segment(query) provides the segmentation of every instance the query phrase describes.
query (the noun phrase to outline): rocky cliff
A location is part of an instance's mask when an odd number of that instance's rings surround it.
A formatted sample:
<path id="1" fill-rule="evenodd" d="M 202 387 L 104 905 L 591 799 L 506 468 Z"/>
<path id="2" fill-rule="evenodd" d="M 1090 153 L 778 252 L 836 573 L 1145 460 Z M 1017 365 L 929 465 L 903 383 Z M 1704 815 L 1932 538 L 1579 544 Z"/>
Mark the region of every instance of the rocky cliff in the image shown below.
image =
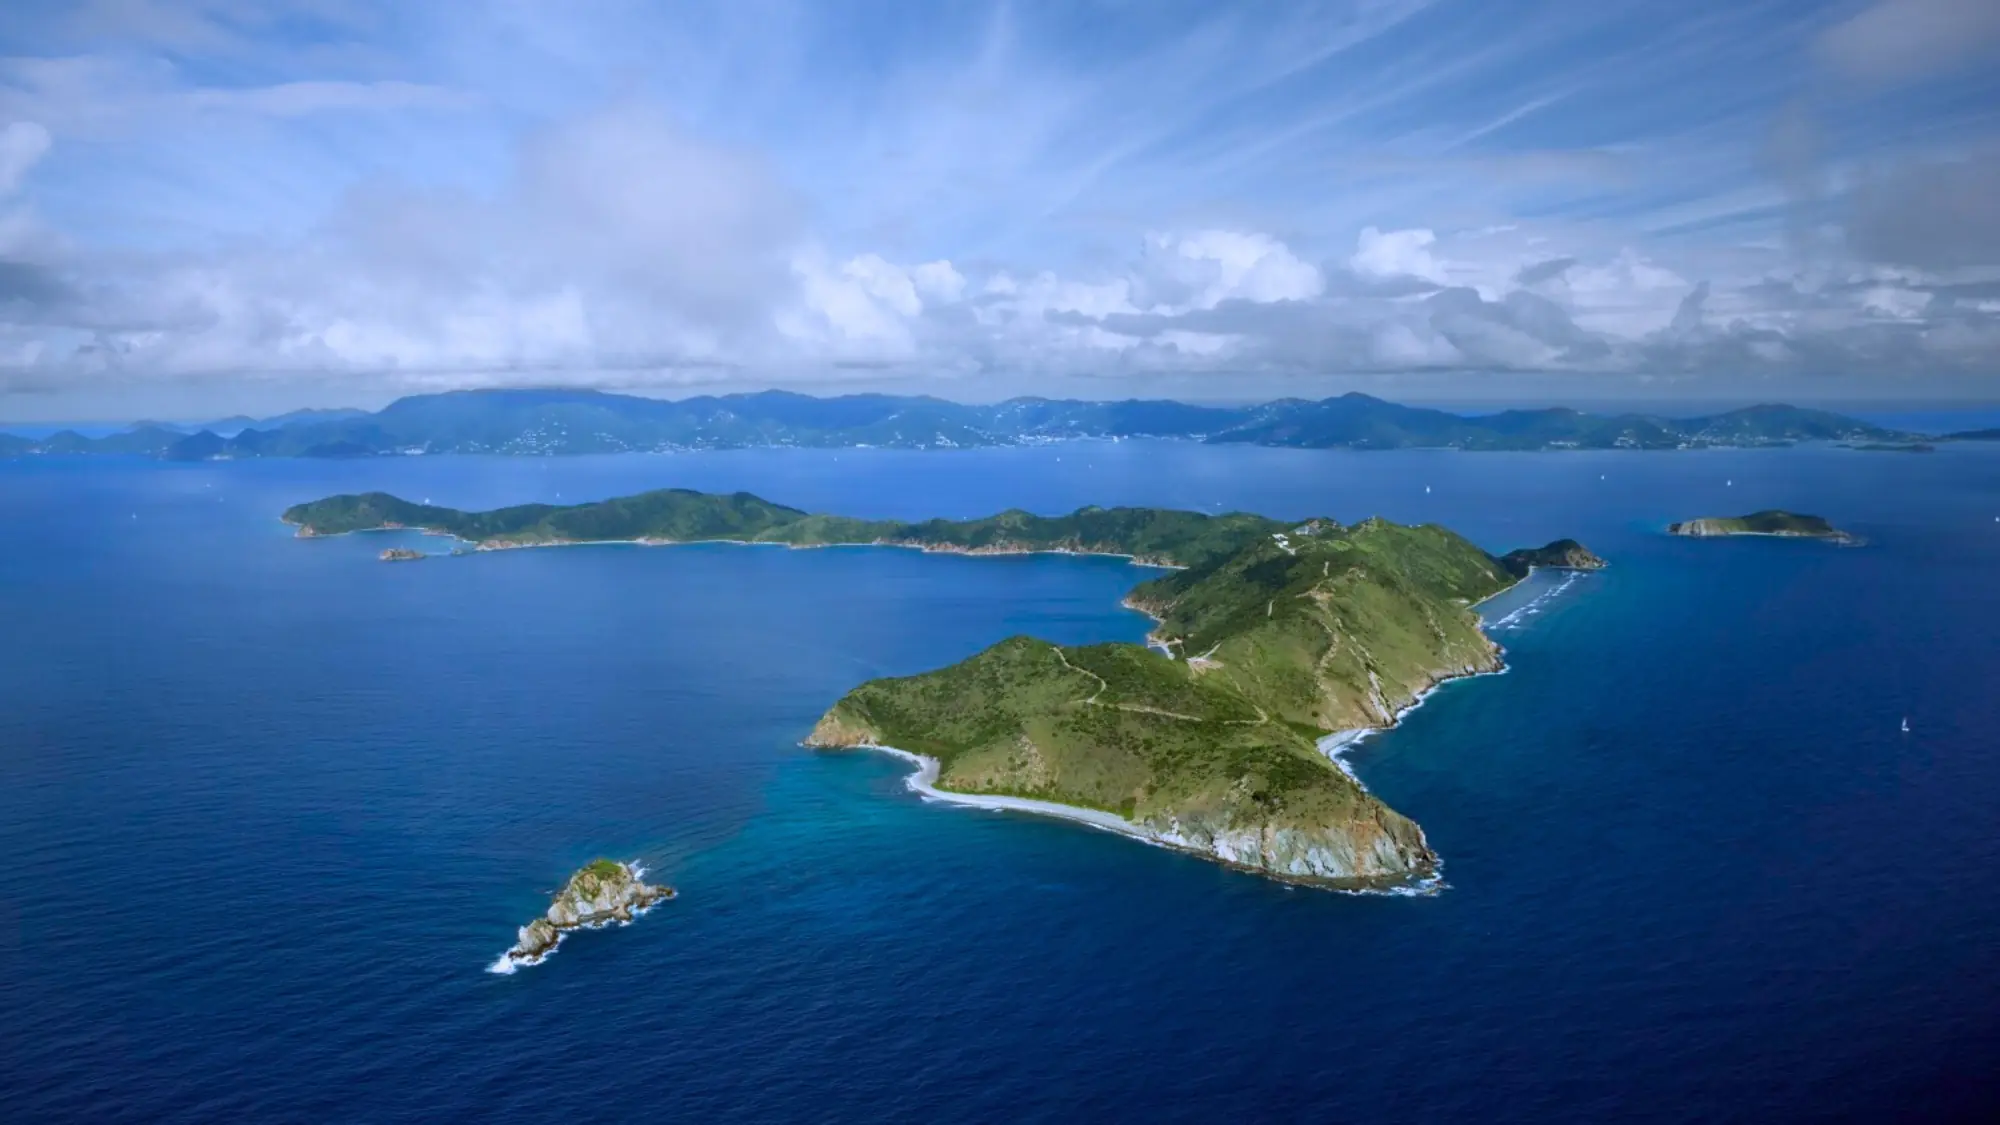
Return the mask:
<path id="1" fill-rule="evenodd" d="M 1418 884 L 1435 874 L 1439 863 L 1420 828 L 1332 769 L 1287 779 L 1284 758 L 1266 752 L 1251 774 L 1222 784 L 1188 785 L 1185 777 L 1175 778 L 1163 793 L 1114 811 L 1091 803 L 1090 785 L 1079 778 L 1077 756 L 1062 744 L 1040 745 L 1024 735 L 1002 761 L 955 755 L 942 769 L 934 760 L 920 775 L 932 780 L 920 790 L 941 798 L 990 807 L 1011 807 L 1076 819 L 1271 878 L 1348 889 L 1377 889 Z M 882 732 L 844 706 L 836 706 L 818 722 L 804 744 L 824 751 L 888 747 Z M 1121 716 L 1136 743 L 1177 733 L 1159 729 L 1175 723 L 1172 717 L 1141 712 Z M 1239 737 L 1234 731 L 1218 732 L 1225 741 Z"/>

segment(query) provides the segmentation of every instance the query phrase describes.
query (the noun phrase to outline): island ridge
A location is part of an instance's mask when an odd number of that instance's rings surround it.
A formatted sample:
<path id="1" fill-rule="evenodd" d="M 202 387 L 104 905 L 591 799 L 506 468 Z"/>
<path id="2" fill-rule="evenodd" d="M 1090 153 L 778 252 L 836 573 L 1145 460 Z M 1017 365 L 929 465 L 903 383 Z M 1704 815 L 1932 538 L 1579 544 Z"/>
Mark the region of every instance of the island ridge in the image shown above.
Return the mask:
<path id="1" fill-rule="evenodd" d="M 0 433 L 0 456 L 114 454 L 194 461 L 281 457 L 346 458 L 418 454 L 549 455 L 762 447 L 942 449 L 1143 438 L 1301 448 L 1506 450 L 1671 449 L 1780 446 L 1797 443 L 1908 444 L 1927 439 L 1821 410 L 1770 403 L 1693 417 L 1588 413 L 1563 407 L 1468 415 L 1390 402 L 1357 392 L 1319 400 L 1288 399 L 1234 408 L 1163 400 L 1088 401 L 1018 398 L 990 404 L 963 404 L 930 397 L 868 394 L 821 398 L 777 391 L 665 400 L 579 389 L 466 389 L 405 397 L 378 411 L 308 410 L 263 420 L 242 417 L 218 420 L 193 432 L 152 423 L 94 438 L 69 430 L 33 439 Z"/>
<path id="2" fill-rule="evenodd" d="M 1722 518 L 1706 517 L 1672 523 L 1667 528 L 1669 534 L 1699 538 L 1749 535 L 1824 539 L 1841 542 L 1854 542 L 1854 536 L 1833 526 L 1823 517 L 1770 509 L 1742 516 Z"/>

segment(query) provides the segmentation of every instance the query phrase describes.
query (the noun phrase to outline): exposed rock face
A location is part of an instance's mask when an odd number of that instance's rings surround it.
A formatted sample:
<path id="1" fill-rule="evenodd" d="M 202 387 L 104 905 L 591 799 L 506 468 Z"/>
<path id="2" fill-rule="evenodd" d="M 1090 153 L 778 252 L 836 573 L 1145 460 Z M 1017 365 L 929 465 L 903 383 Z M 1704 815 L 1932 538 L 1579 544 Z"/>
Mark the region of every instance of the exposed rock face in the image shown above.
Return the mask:
<path id="1" fill-rule="evenodd" d="M 380 553 L 379 558 L 383 561 L 395 562 L 400 561 L 413 561 L 420 560 L 426 557 L 423 552 L 407 548 L 390 548 Z"/>
<path id="2" fill-rule="evenodd" d="M 1275 823 L 1233 825 L 1195 816 L 1174 816 L 1165 826 L 1147 825 L 1160 842 L 1282 879 L 1366 887 L 1407 884 L 1434 875 L 1438 860 L 1416 824 L 1382 806 L 1373 818 L 1335 824 L 1286 826 Z"/>
<path id="3" fill-rule="evenodd" d="M 842 709 L 836 707 L 824 713 L 802 744 L 808 748 L 825 749 L 851 749 L 876 745 L 876 732 L 865 724 L 852 721 Z"/>
<path id="4" fill-rule="evenodd" d="M 1667 527 L 1670 534 L 1693 537 L 1709 537 L 1729 535 L 1737 533 L 1729 526 L 1719 519 L 1703 518 L 1672 523 Z"/>
<path id="5" fill-rule="evenodd" d="M 626 923 L 656 903 L 676 896 L 673 888 L 643 883 L 641 869 L 635 865 L 599 858 L 573 875 L 543 916 L 520 928 L 516 945 L 505 955 L 512 964 L 538 964 L 553 950 L 565 932 L 581 928 L 595 928 L 614 923 Z"/>
<path id="6" fill-rule="evenodd" d="M 1319 824 L 1269 817 L 1235 802 L 1200 808 L 1166 808 L 1141 819 L 1124 821 L 1120 831 L 1207 859 L 1285 881 L 1352 889 L 1373 889 L 1413 886 L 1437 874 L 1439 862 L 1419 826 L 1365 793 L 1357 814 Z M 822 717 L 802 744 L 820 750 L 849 750 L 881 747 L 879 731 L 836 706 Z M 925 791 L 946 799 L 961 796 L 974 804 L 991 795 L 979 782 L 962 788 L 933 780 Z M 1035 792 L 1045 790 L 1049 779 L 1008 775 L 996 792 Z M 1055 813 L 1064 805 L 1059 800 L 1036 811 Z M 932 761 L 925 776 L 934 776 L 938 764 Z"/>

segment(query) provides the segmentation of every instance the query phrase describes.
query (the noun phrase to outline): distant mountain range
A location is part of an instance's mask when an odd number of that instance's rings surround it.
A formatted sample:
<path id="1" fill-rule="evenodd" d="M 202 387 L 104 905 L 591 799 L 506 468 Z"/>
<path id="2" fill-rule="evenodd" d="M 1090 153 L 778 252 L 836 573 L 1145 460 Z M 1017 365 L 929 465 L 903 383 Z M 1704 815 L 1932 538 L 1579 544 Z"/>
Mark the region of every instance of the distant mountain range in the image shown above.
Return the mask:
<path id="1" fill-rule="evenodd" d="M 307 410 L 268 419 L 228 418 L 191 433 L 154 422 L 95 439 L 68 430 L 36 440 L 0 433 L 0 455 L 124 454 L 188 461 L 261 457 L 357 457 L 406 454 L 556 455 L 751 447 L 877 447 L 929 449 L 1014 445 L 1083 439 L 1163 438 L 1301 448 L 1506 450 L 1741 447 L 1820 442 L 1888 446 L 1940 439 L 1887 429 L 1834 413 L 1782 405 L 1762 405 L 1683 419 L 1644 414 L 1592 414 L 1564 408 L 1507 411 L 1473 416 L 1401 405 L 1357 393 L 1317 401 L 1286 399 L 1249 407 L 1215 407 L 1156 400 L 1105 402 L 1019 398 L 991 405 L 966 405 L 929 397 L 858 395 L 824 398 L 775 391 L 670 401 L 581 390 L 481 390 L 405 397 L 376 412 Z M 1991 439 L 1993 432 L 1970 432 L 1952 438 Z"/>

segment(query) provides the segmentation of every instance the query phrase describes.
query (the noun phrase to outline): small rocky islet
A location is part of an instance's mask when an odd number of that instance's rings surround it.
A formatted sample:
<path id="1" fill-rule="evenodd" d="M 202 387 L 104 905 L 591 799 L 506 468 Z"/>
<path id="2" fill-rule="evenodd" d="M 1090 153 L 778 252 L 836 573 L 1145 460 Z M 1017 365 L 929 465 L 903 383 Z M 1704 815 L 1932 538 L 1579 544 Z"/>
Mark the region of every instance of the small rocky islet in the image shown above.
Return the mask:
<path id="1" fill-rule="evenodd" d="M 424 552 L 408 548 L 397 547 L 385 550 L 380 553 L 379 560 L 387 562 L 417 561 L 426 557 Z"/>
<path id="2" fill-rule="evenodd" d="M 514 966 L 540 964 L 555 948 L 565 933 L 574 930 L 628 922 L 655 904 L 676 897 L 676 890 L 667 886 L 644 883 L 642 868 L 635 864 L 600 858 L 573 873 L 544 915 L 519 928 L 517 943 L 506 952 L 497 968 L 510 972 Z"/>

